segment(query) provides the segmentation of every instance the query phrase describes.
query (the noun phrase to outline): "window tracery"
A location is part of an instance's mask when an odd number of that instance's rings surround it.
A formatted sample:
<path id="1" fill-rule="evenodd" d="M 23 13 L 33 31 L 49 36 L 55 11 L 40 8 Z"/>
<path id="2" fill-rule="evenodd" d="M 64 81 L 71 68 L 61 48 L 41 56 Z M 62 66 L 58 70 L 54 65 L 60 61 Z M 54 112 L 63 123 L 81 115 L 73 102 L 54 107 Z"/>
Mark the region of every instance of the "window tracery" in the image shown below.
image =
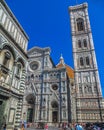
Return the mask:
<path id="1" fill-rule="evenodd" d="M 81 40 L 78 40 L 78 48 L 79 48 L 83 47 L 81 45 Z"/>
<path id="2" fill-rule="evenodd" d="M 11 54 L 7 51 L 6 50 L 4 57 L 3 65 L 8 68 L 9 67 L 9 63 L 11 58 Z"/>
<path id="3" fill-rule="evenodd" d="M 80 31 L 84 31 L 84 20 L 81 18 L 79 18 L 75 21 L 77 21 L 77 30 Z"/>
<path id="4" fill-rule="evenodd" d="M 83 66 L 84 64 L 83 57 L 80 57 L 80 65 Z"/>
<path id="5" fill-rule="evenodd" d="M 87 55 L 86 60 L 86 65 L 89 66 L 90 64 L 89 57 Z"/>
<path id="6" fill-rule="evenodd" d="M 83 39 L 83 43 L 84 47 L 87 47 L 87 43 L 86 39 Z"/>

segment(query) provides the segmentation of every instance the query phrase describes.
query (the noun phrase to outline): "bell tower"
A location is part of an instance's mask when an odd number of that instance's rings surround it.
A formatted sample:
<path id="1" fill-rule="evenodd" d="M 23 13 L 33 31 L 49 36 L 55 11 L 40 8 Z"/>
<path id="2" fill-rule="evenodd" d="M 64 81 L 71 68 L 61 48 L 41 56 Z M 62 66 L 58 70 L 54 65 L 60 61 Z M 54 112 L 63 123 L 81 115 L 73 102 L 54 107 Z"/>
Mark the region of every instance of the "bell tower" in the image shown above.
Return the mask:
<path id="1" fill-rule="evenodd" d="M 78 5 L 69 7 L 70 14 L 71 28 L 72 37 L 73 53 L 74 62 L 75 76 L 75 86 L 77 91 L 76 92 L 76 121 L 79 122 L 83 122 L 81 121 L 88 122 L 102 121 L 102 116 L 101 105 L 102 95 L 99 77 L 98 70 L 95 53 L 94 45 L 92 35 L 89 18 L 88 11 L 88 4 L 86 3 L 85 3 Z"/>

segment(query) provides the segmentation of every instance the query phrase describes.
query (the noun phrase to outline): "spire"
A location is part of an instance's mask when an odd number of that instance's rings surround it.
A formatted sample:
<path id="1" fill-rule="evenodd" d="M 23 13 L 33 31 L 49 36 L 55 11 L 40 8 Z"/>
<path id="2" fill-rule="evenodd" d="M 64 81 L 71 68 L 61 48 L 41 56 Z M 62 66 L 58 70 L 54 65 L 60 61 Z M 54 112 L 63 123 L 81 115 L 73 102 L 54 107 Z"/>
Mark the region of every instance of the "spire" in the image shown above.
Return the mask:
<path id="1" fill-rule="evenodd" d="M 65 64 L 64 59 L 61 53 L 60 60 L 60 64 L 64 64 L 63 65 Z"/>

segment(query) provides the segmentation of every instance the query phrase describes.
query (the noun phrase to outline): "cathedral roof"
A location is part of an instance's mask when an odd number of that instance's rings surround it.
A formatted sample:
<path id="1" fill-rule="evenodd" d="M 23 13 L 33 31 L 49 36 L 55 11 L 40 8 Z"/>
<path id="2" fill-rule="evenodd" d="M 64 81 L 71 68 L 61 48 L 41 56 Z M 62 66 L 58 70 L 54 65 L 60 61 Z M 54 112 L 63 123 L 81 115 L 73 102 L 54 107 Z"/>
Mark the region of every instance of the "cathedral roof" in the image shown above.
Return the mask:
<path id="1" fill-rule="evenodd" d="M 61 54 L 60 61 L 56 66 L 58 68 L 60 68 L 65 67 L 68 75 L 68 77 L 73 79 L 74 77 L 74 70 L 69 66 L 64 63 L 64 58 L 62 56 Z"/>
<path id="2" fill-rule="evenodd" d="M 71 66 L 65 65 L 67 72 L 69 78 L 74 78 L 74 70 L 70 67 Z"/>

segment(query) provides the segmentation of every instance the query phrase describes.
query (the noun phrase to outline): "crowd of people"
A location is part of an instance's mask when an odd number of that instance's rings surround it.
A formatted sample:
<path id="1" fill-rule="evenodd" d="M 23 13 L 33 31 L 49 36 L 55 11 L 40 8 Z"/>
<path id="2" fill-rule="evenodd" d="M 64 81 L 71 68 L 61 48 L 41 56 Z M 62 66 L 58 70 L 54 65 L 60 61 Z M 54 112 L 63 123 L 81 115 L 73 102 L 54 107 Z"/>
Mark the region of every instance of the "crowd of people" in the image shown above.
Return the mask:
<path id="1" fill-rule="evenodd" d="M 56 124 L 55 127 L 56 127 L 60 130 L 104 130 L 104 124 L 102 123 L 58 123 L 60 124 Z M 50 126 L 49 127 L 47 123 L 41 123 L 43 122 L 39 123 L 33 123 L 27 124 L 27 127 L 41 128 L 45 130 L 47 130 L 51 127 Z M 23 128 L 23 126 L 21 130 L 25 130 Z"/>
<path id="2" fill-rule="evenodd" d="M 58 123 L 60 124 L 56 124 L 55 127 L 56 127 L 60 130 L 104 130 L 104 123 Z M 27 124 L 27 126 L 23 123 L 21 125 L 21 130 L 25 130 L 26 127 L 31 127 L 33 126 L 35 128 L 41 128 L 45 130 L 49 130 L 49 127 L 47 123 L 41 123 L 43 122 L 39 123 L 33 123 Z M 6 122 L 3 126 L 3 130 L 6 130 Z M 14 130 L 18 130 L 16 129 L 14 128 Z"/>
<path id="3" fill-rule="evenodd" d="M 104 130 L 104 124 L 102 123 L 61 123 L 63 124 L 59 124 L 59 126 L 60 130 Z"/>

